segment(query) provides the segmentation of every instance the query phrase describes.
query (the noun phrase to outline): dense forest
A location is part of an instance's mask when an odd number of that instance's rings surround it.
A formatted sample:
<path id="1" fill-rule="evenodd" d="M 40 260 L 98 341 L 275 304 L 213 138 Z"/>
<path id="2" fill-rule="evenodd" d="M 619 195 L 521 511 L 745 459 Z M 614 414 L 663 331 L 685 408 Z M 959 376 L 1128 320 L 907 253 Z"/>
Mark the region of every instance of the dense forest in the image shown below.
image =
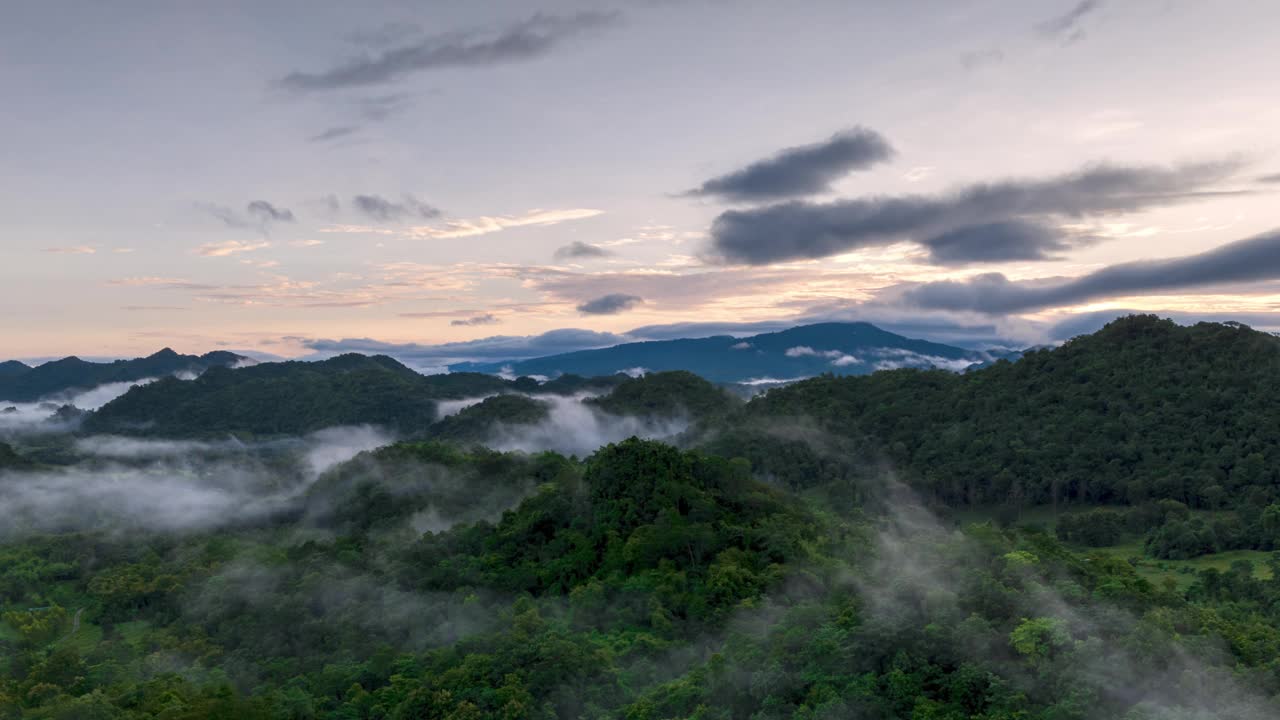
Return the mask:
<path id="1" fill-rule="evenodd" d="M 423 376 L 389 357 L 348 354 L 317 362 L 266 363 L 238 369 L 214 367 L 191 382 L 170 376 L 136 388 L 110 402 L 87 419 L 84 429 L 90 432 L 137 434 L 172 437 L 211 437 L 232 433 L 247 437 L 298 434 L 338 425 L 372 424 L 407 433 L 416 432 L 439 418 L 437 402 L 525 391 L 558 394 L 605 391 L 626 378 L 585 378 L 566 376 L 541 384 L 531 378 L 506 379 L 479 373 L 457 373 Z"/>
<path id="2" fill-rule="evenodd" d="M 1236 325 L 1180 325 L 1134 316 L 1056 348 L 965 373 L 900 369 L 859 377 L 821 377 L 775 389 L 745 403 L 690 373 L 539 382 L 465 374 L 424 378 L 386 359 L 350 356 L 307 367 L 268 365 L 137 387 L 66 435 L 15 435 L 0 450 L 0 642 L 0 718 L 599 719 L 864 718 L 1047 720 L 1262 718 L 1280 717 L 1280 552 L 1280 497 L 1276 493 L 1277 414 L 1272 402 L 1280 340 Z M 636 418 L 682 418 L 676 435 L 611 442 L 586 455 L 486 449 L 493 427 L 546 426 L 570 401 L 597 421 L 649 428 Z M 399 431 L 396 443 L 329 427 L 369 422 Z M 92 490 L 90 482 L 116 483 L 117 493 Z"/>

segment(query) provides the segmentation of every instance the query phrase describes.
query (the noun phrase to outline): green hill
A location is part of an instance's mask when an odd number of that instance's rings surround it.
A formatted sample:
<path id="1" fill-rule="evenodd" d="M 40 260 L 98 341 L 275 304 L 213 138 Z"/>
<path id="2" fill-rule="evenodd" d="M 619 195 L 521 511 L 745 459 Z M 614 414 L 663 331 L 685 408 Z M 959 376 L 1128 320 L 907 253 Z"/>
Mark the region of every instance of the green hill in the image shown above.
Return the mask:
<path id="1" fill-rule="evenodd" d="M 736 397 L 691 372 L 683 371 L 669 371 L 649 374 L 623 380 L 610 393 L 587 401 L 603 410 L 616 415 L 671 417 L 686 415 L 692 418 L 706 420 L 724 415 L 739 403 Z"/>
<path id="2" fill-rule="evenodd" d="M 177 436 L 212 436 L 233 433 L 262 436 L 300 434 L 336 425 L 375 424 L 406 432 L 419 431 L 436 420 L 435 399 L 460 398 L 495 392 L 508 386 L 501 378 L 478 374 L 423 376 L 388 357 L 349 354 L 318 362 L 267 363 L 239 369 L 214 368 L 193 381 L 168 378 L 134 389 L 109 403 L 87 419 L 84 429 L 89 432 Z"/>
<path id="3" fill-rule="evenodd" d="M 1012 498 L 1028 503 L 1076 500 L 1091 503 L 1137 502 L 1149 497 L 1173 498 L 1193 506 L 1208 506 L 1225 496 L 1271 489 L 1280 459 L 1280 406 L 1274 400 L 1280 390 L 1280 339 L 1242 326 L 1202 323 L 1188 328 L 1151 316 L 1130 316 L 1055 349 L 1031 351 L 1017 362 L 1004 362 L 961 375 L 935 371 L 901 370 L 849 378 L 821 377 L 775 390 L 747 404 L 738 422 L 806 418 L 831 435 L 874 444 L 895 467 L 910 474 L 914 484 L 948 504 L 1002 502 Z"/>

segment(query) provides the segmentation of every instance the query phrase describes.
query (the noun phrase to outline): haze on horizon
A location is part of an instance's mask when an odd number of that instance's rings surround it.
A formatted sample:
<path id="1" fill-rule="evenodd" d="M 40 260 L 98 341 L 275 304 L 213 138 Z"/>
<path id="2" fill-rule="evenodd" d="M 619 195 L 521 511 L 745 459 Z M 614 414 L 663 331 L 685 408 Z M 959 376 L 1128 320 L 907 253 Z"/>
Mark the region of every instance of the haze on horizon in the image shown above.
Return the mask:
<path id="1" fill-rule="evenodd" d="M 1280 223 L 1272 210 L 1280 184 L 1274 38 L 1280 6 L 1237 0 L 1098 0 L 733 3 L 713 0 L 311 3 L 94 3 L 55 0 L 7 7 L 0 33 L 0 205 L 0 296 L 5 357 L 144 355 L 168 344 L 186 353 L 226 348 L 292 356 L 450 344 L 464 358 L 482 337 L 511 336 L 505 345 L 546 354 L 637 338 L 842 318 L 933 330 L 944 339 L 996 336 L 1032 343 L 1095 313 L 1138 310 L 1280 327 Z"/>

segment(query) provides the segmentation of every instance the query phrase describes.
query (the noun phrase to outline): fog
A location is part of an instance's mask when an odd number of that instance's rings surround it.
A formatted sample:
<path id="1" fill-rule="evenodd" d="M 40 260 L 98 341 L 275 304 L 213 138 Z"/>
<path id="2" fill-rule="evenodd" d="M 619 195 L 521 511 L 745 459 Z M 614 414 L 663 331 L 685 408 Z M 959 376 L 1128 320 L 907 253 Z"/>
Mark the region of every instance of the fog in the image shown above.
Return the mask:
<path id="1" fill-rule="evenodd" d="M 687 430 L 691 422 L 685 417 L 664 419 L 613 415 L 584 402 L 592 394 L 578 394 L 570 396 L 550 395 L 530 395 L 535 399 L 549 405 L 549 416 L 539 423 L 528 425 L 499 425 L 494 428 L 485 444 L 493 449 L 507 451 L 537 452 L 551 450 L 567 455 L 586 456 L 605 445 L 622 441 L 633 436 L 649 439 L 671 438 Z"/>
<path id="2" fill-rule="evenodd" d="M 102 384 L 86 390 L 71 391 L 52 394 L 32 403 L 11 403 L 0 401 L 0 434 L 8 435 L 38 433 L 63 432 L 75 426 L 76 422 L 56 419 L 55 414 L 60 407 L 69 405 L 81 410 L 92 411 L 123 395 L 133 387 L 153 382 L 160 378 L 153 377 L 136 380 Z M 180 379 L 191 379 L 195 377 L 192 373 L 179 374 Z"/>
<path id="3" fill-rule="evenodd" d="M 297 439 L 250 445 L 234 441 L 210 442 L 151 440 L 105 436 L 80 439 L 75 445 L 86 457 L 76 465 L 29 471 L 0 472 L 0 538 L 32 532 L 108 530 L 198 530 L 226 524 L 256 521 L 296 507 L 301 496 L 325 470 L 362 452 L 392 442 L 390 437 L 370 427 L 329 428 Z"/>
<path id="4" fill-rule="evenodd" d="M 452 400 L 436 400 L 437 420 L 454 415 L 495 395 L 496 394 L 490 394 L 475 397 Z"/>
<path id="5" fill-rule="evenodd" d="M 984 566 L 989 568 L 981 538 L 947 527 L 908 489 L 890 476 L 884 496 L 871 567 L 855 581 L 866 604 L 867 622 L 907 644 L 924 628 L 942 628 L 960 642 L 972 662 L 992 666 L 1028 694 L 1039 692 L 1039 673 L 1049 664 L 1060 665 L 1064 677 L 1075 675 L 1104 694 L 1133 704 L 1140 717 L 1212 718 L 1225 717 L 1253 720 L 1278 717 L 1275 703 L 1246 689 L 1223 668 L 1213 668 L 1183 648 L 1194 646 L 1205 655 L 1229 656 L 1225 648 L 1214 648 L 1211 633 L 1193 645 L 1169 643 L 1159 620 L 1138 616 L 1091 593 L 1032 552 L 1017 550 L 1004 555 L 991 580 L 1022 591 L 1015 598 L 1024 623 L 1029 619 L 1047 619 L 1065 632 L 1045 657 L 1024 658 L 1012 649 L 1010 631 L 980 621 L 961 605 L 960 597 L 974 597 L 973 583 L 980 582 Z M 1112 717 L 1100 709 L 1084 715 L 1092 720 Z"/>
<path id="6" fill-rule="evenodd" d="M 962 371 L 978 363 L 974 359 L 951 359 L 938 356 L 926 355 L 903 349 L 895 348 L 877 348 L 874 352 L 879 359 L 873 364 L 874 370 L 888 370 L 904 368 L 935 368 L 958 372 Z"/>

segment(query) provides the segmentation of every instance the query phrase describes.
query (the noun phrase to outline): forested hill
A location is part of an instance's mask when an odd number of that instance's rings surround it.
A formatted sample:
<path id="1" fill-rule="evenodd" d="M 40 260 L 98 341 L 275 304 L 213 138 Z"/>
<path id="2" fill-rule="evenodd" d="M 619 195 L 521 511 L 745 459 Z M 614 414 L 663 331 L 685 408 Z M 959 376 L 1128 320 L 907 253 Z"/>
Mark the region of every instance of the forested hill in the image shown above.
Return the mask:
<path id="1" fill-rule="evenodd" d="M 963 374 L 934 371 L 899 370 L 862 377 L 821 377 L 774 390 L 748 404 L 733 422 L 735 429 L 714 441 L 718 451 L 778 462 L 768 443 L 779 444 L 777 429 L 797 426 L 787 418 L 812 423 L 816 432 L 882 456 L 917 487 L 946 504 L 1082 502 L 1138 504 L 1150 498 L 1173 499 L 1192 507 L 1213 508 L 1240 501 L 1260 507 L 1275 499 L 1280 443 L 1280 339 L 1239 325 L 1202 323 L 1187 328 L 1153 316 L 1129 316 L 1054 349 L 1029 352 L 1022 359 Z"/>
<path id="2" fill-rule="evenodd" d="M 381 412 L 389 425 L 420 422 L 441 398 L 459 400 L 427 436 L 374 447 L 353 427 L 265 442 L 176 442 L 116 437 L 19 435 L 0 457 L 0 718 L 67 719 L 558 720 L 929 718 L 939 720 L 1274 720 L 1280 712 L 1280 555 L 1239 550 L 1280 550 L 1280 507 L 1274 488 L 1276 340 L 1244 328 L 1211 324 L 1187 328 L 1136 316 L 1058 348 L 967 374 L 902 369 L 859 378 L 817 378 L 743 402 L 691 373 L 538 382 L 472 374 L 424 377 L 385 357 L 346 356 L 319 363 L 273 364 L 139 386 L 85 421 L 164 434 L 231 426 L 297 431 Z M 473 445 L 493 422 L 540 422 L 573 402 L 569 417 L 637 427 L 636 415 L 688 412 L 691 449 L 633 437 L 572 454 L 528 449 L 506 453 Z M 943 505 L 993 501 L 1018 505 L 1051 499 L 1057 487 L 1062 510 L 1044 522 Z M 59 443 L 72 463 L 45 464 L 49 443 Z M 615 390 L 592 403 L 578 399 L 601 382 Z M 922 487 L 924 504 L 894 478 Z M 570 435 L 581 425 L 552 425 Z"/>
<path id="3" fill-rule="evenodd" d="M 436 419 L 435 400 L 463 398 L 501 392 L 514 384 L 495 376 L 469 373 L 423 376 L 389 357 L 346 354 L 323 361 L 266 363 L 240 369 L 214 368 L 193 380 L 165 379 L 136 388 L 109 403 L 85 420 L 86 431 L 177 436 L 224 435 L 229 432 L 263 435 L 304 433 L 335 425 L 372 424 L 391 428 L 424 427 Z"/>
<path id="4" fill-rule="evenodd" d="M 220 437 L 230 433 L 246 436 L 272 436 L 304 433 L 340 425 L 377 425 L 404 435 L 428 435 L 472 441 L 485 436 L 496 423 L 527 424 L 546 416 L 541 403 L 522 397 L 492 398 L 443 423 L 433 434 L 426 429 L 440 419 L 439 401 L 474 400 L 503 393 L 548 395 L 599 394 L 621 387 L 623 393 L 614 401 L 601 403 L 600 409 L 613 414 L 686 416 L 694 418 L 726 414 L 734 399 L 704 380 L 687 373 L 658 373 L 634 380 L 623 375 L 592 378 L 567 375 L 542 383 L 526 376 L 512 380 L 481 373 L 420 374 L 389 357 L 348 354 L 322 361 L 267 363 L 239 369 L 214 368 L 194 380 L 165 379 L 134 388 L 86 418 L 83 425 L 85 432 L 176 437 Z"/>
<path id="5" fill-rule="evenodd" d="M 229 367 L 245 361 L 245 357 L 225 351 L 213 351 L 200 356 L 179 354 L 168 347 L 147 357 L 103 363 L 88 362 L 74 356 L 41 364 L 33 368 L 14 361 L 0 363 L 0 400 L 12 402 L 29 402 L 74 390 L 84 390 L 108 383 L 128 382 L 183 373 L 198 374 L 215 367 Z"/>

